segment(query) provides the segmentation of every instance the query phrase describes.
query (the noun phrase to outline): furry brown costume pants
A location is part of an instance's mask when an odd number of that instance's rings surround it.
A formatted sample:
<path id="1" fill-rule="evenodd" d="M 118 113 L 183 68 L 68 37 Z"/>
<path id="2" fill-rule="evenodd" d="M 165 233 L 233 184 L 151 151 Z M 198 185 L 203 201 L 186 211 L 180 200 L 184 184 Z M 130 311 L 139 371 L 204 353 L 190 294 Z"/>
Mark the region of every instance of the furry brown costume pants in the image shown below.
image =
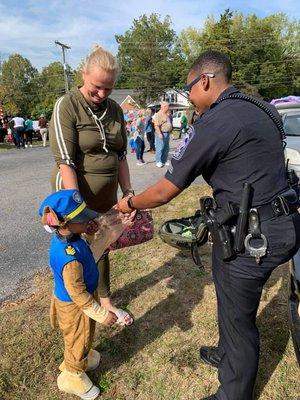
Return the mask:
<path id="1" fill-rule="evenodd" d="M 64 302 L 57 299 L 57 298 L 52 295 L 50 311 L 50 318 L 52 327 L 55 327 L 56 319 L 63 334 L 65 347 L 64 352 L 64 359 L 66 370 L 73 372 L 84 372 L 87 366 L 87 356 L 93 340 L 95 329 L 95 324 L 96 322 L 83 313 L 75 303 L 71 302 Z M 94 294 L 95 300 L 98 295 Z"/>

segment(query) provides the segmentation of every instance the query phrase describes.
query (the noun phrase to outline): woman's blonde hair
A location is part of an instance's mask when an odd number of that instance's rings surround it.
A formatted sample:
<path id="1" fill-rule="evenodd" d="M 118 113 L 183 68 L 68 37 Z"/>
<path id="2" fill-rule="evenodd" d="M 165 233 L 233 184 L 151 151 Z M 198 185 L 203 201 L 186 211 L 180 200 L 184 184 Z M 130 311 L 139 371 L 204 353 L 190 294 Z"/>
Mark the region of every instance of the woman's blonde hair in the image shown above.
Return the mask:
<path id="1" fill-rule="evenodd" d="M 83 70 L 84 72 L 88 72 L 92 69 L 96 67 L 112 73 L 117 74 L 118 72 L 118 64 L 116 58 L 109 52 L 105 50 L 105 49 L 98 45 L 96 45 L 92 51 L 86 58 L 85 62 L 83 66 Z"/>

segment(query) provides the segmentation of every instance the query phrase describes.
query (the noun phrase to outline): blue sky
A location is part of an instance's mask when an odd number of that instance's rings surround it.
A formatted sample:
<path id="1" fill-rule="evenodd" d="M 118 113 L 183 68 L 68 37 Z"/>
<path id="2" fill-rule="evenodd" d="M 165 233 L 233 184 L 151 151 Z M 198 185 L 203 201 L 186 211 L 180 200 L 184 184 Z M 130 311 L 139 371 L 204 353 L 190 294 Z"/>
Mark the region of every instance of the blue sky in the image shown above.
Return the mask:
<path id="1" fill-rule="evenodd" d="M 39 69 L 54 61 L 61 60 L 61 49 L 55 45 L 53 41 L 58 40 L 71 46 L 71 50 L 67 51 L 67 61 L 74 69 L 96 43 L 100 44 L 115 54 L 117 50 L 117 45 L 114 38 L 114 34 L 122 34 L 131 27 L 132 20 L 143 14 L 157 13 L 163 16 L 170 15 L 173 23 L 173 29 L 178 33 L 186 27 L 191 26 L 201 29 L 207 16 L 212 15 L 217 18 L 227 8 L 247 14 L 254 14 L 263 17 L 280 12 L 286 13 L 290 18 L 300 19 L 300 11 L 299 0 L 254 0 L 250 1 L 234 0 L 228 2 L 221 0 L 202 1 L 198 0 L 153 0 L 149 1 L 133 0 L 83 0 L 79 1 L 63 0 L 50 0 L 46 1 L 24 0 L 0 0 L 0 56 L 2 60 L 7 58 L 11 53 L 18 53 L 29 59 L 33 65 Z"/>

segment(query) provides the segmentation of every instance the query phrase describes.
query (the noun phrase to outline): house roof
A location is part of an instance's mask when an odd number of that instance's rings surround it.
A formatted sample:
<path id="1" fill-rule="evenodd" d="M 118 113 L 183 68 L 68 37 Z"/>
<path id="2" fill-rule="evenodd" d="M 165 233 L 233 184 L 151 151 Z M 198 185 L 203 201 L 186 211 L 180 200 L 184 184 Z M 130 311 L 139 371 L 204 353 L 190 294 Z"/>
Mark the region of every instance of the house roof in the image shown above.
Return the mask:
<path id="1" fill-rule="evenodd" d="M 114 89 L 109 97 L 115 101 L 120 105 L 124 102 L 127 97 L 129 96 L 135 101 L 136 101 L 137 93 L 135 90 L 131 89 Z"/>

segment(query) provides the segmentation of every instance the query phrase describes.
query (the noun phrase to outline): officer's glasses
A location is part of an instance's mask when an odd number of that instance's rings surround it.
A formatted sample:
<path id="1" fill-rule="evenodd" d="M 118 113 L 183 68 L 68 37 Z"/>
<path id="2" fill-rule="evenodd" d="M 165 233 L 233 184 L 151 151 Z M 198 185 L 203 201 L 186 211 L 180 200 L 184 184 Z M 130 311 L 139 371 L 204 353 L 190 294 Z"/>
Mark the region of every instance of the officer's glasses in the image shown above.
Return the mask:
<path id="1" fill-rule="evenodd" d="M 215 76 L 215 74 L 213 73 L 203 73 L 201 74 L 187 85 L 184 87 L 184 91 L 188 93 L 186 94 L 190 94 L 192 87 L 200 81 L 203 76 L 206 76 L 210 78 L 214 78 Z"/>

